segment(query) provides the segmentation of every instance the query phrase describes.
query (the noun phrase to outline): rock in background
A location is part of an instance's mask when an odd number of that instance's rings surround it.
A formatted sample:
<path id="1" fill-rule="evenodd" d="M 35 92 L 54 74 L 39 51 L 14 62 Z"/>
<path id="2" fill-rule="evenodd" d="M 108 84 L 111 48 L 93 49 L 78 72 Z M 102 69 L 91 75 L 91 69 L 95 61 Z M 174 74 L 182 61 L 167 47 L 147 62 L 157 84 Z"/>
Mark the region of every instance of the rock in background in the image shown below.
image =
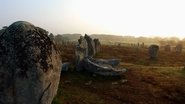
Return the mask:
<path id="1" fill-rule="evenodd" d="M 60 68 L 61 64 L 57 50 L 56 51 L 55 46 L 48 36 L 48 32 L 41 28 L 35 26 L 27 22 L 19 21 L 14 23 L 7 28 L 4 33 L 0 35 L 0 104 L 51 104 L 52 101 L 57 92 L 60 76 L 60 72 L 61 72 Z"/>
<path id="2" fill-rule="evenodd" d="M 75 55 L 76 63 L 76 67 L 77 71 L 81 71 L 82 70 L 81 63 L 84 58 L 88 56 L 88 45 L 86 40 L 82 35 L 78 41 L 78 44 L 75 49 Z"/>
<path id="3" fill-rule="evenodd" d="M 103 59 L 93 59 L 93 57 L 96 53 L 100 51 L 100 47 L 101 45 L 98 39 L 96 39 L 92 40 L 92 38 L 86 34 L 85 35 L 83 38 L 82 35 L 78 41 L 78 45 L 77 45 L 75 50 L 76 62 L 76 70 L 79 71 L 85 70 L 94 74 L 100 75 L 103 76 L 119 76 L 126 72 L 126 69 L 124 68 L 120 69 L 112 68 L 116 66 L 120 63 L 120 60 L 118 59 L 105 60 Z"/>
<path id="4" fill-rule="evenodd" d="M 96 53 L 99 52 L 100 52 L 101 43 L 100 43 L 99 39 L 95 39 L 93 40 L 95 45 L 95 49 Z"/>
<path id="5" fill-rule="evenodd" d="M 177 44 L 175 48 L 175 50 L 177 53 L 181 53 L 183 48 L 183 45 L 181 44 Z"/>
<path id="6" fill-rule="evenodd" d="M 88 56 L 92 57 L 96 54 L 95 45 L 95 44 L 92 38 L 86 34 L 85 35 L 84 37 L 87 42 L 88 46 Z"/>
<path id="7" fill-rule="evenodd" d="M 159 46 L 157 45 L 150 45 L 149 50 L 149 55 L 150 59 L 156 59 L 157 57 L 158 52 L 159 48 Z"/>

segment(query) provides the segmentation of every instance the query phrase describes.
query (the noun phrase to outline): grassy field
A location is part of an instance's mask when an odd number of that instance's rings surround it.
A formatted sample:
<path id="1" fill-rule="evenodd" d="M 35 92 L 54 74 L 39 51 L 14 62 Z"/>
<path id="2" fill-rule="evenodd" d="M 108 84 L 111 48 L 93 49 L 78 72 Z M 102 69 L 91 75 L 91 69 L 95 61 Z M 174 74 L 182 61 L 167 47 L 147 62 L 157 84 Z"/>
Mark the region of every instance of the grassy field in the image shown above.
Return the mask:
<path id="1" fill-rule="evenodd" d="M 73 71 L 73 67 L 71 67 L 71 71 L 63 73 L 62 74 L 57 96 L 55 98 L 52 104 L 184 104 L 185 100 L 185 71 L 184 67 L 185 57 L 185 53 L 180 54 L 173 52 L 169 52 L 159 51 L 158 58 L 157 60 L 149 60 L 147 48 L 138 48 L 115 46 L 102 46 L 101 52 L 96 55 L 96 58 L 103 58 L 107 59 L 114 58 L 118 58 L 122 60 L 120 65 L 117 67 L 123 67 L 128 69 L 128 71 L 120 77 L 112 78 L 114 77 L 104 77 L 92 75 L 91 73 L 85 72 L 77 72 Z M 63 61 L 68 61 L 74 63 L 74 46 L 63 47 L 62 55 Z M 123 82 L 126 78 L 127 82 Z"/>

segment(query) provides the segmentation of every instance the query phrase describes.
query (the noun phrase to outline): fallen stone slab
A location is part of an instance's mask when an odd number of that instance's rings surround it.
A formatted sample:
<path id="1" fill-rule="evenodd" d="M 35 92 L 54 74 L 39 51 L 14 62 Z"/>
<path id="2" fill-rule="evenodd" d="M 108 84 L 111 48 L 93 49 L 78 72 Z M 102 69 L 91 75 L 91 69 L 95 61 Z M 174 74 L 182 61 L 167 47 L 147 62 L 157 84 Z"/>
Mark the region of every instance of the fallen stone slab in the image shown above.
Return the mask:
<path id="1" fill-rule="evenodd" d="M 87 58 L 85 58 L 83 62 L 83 68 L 88 71 L 95 74 L 103 76 L 120 76 L 127 71 L 125 70 L 127 69 L 122 68 L 124 69 L 116 69 L 111 66 L 112 65 L 104 64 L 100 64 L 93 62 Z"/>
<path id="2" fill-rule="evenodd" d="M 90 60 L 96 63 L 101 64 L 107 64 L 113 66 L 111 67 L 115 67 L 119 65 L 121 60 L 122 59 L 95 59 L 91 57 L 89 57 Z"/>

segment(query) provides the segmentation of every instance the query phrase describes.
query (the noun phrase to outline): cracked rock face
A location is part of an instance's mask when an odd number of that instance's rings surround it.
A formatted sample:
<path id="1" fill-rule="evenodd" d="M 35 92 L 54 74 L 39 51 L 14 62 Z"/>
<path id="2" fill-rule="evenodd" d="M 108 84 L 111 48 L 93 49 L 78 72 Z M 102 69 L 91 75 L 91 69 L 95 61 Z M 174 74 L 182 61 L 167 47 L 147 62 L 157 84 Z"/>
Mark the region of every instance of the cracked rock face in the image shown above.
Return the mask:
<path id="1" fill-rule="evenodd" d="M 48 36 L 48 32 L 41 28 L 37 27 L 27 22 L 23 21 L 19 21 L 14 23 L 4 30 L 4 31 L 0 36 L 0 104 L 51 104 L 52 101 L 57 91 L 60 77 L 61 67 L 60 69 L 61 63 L 57 51 L 54 44 Z"/>

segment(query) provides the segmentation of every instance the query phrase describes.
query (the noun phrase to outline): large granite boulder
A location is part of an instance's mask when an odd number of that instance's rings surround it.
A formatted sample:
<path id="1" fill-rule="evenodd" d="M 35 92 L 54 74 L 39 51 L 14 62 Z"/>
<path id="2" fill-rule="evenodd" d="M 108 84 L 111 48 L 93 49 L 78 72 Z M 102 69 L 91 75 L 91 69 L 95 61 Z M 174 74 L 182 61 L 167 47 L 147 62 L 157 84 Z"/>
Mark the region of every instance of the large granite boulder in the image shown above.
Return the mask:
<path id="1" fill-rule="evenodd" d="M 14 23 L 7 28 L 4 33 L 0 35 L 0 104 L 51 104 L 52 101 L 57 92 L 60 76 L 60 72 L 61 72 L 60 68 L 61 64 L 57 50 L 56 51 L 55 46 L 48 36 L 48 32 L 41 28 L 35 26 L 27 22 L 19 21 Z"/>
<path id="2" fill-rule="evenodd" d="M 149 50 L 149 55 L 150 59 L 156 59 L 157 57 L 158 49 L 159 51 L 159 46 L 157 45 L 150 45 Z"/>
<path id="3" fill-rule="evenodd" d="M 68 62 L 66 62 L 62 64 L 61 69 L 62 67 L 61 71 L 65 72 L 69 71 L 70 63 Z"/>
<path id="4" fill-rule="evenodd" d="M 84 58 L 88 56 L 88 44 L 86 40 L 82 35 L 78 41 L 78 44 L 76 45 L 75 52 L 76 65 L 76 69 L 77 71 L 81 71 L 82 70 L 81 63 Z"/>
<path id="5" fill-rule="evenodd" d="M 92 57 L 96 54 L 95 45 L 95 44 L 91 37 L 86 34 L 85 34 L 84 38 L 86 39 L 88 46 L 88 56 Z"/>
<path id="6" fill-rule="evenodd" d="M 53 34 L 51 32 L 49 35 L 50 40 L 54 42 L 54 38 L 55 38 Z"/>
<path id="7" fill-rule="evenodd" d="M 100 43 L 99 39 L 95 39 L 93 40 L 95 45 L 95 49 L 96 53 L 99 52 L 100 52 L 101 43 Z"/>

